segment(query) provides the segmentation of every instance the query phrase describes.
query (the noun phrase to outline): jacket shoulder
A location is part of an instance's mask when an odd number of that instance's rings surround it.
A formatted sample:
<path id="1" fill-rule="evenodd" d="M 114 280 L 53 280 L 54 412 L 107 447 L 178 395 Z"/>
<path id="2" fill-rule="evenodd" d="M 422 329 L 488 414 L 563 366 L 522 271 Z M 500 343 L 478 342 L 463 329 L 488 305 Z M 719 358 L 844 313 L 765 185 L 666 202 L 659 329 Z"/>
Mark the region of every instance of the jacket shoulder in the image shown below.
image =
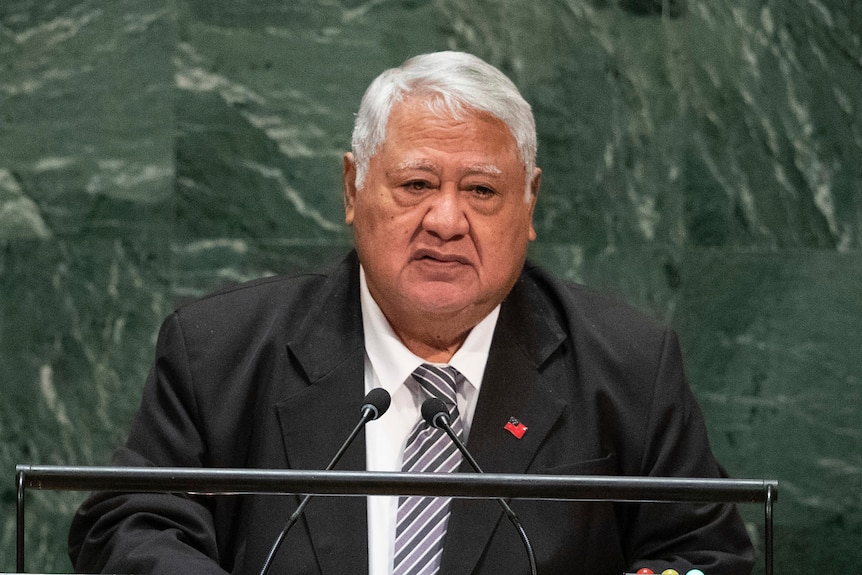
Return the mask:
<path id="1" fill-rule="evenodd" d="M 284 329 L 297 326 L 306 315 L 320 303 L 325 293 L 345 288 L 352 273 L 352 260 L 348 258 L 339 264 L 318 270 L 286 275 L 274 275 L 223 287 L 199 298 L 181 303 L 173 312 L 185 329 L 193 331 L 227 330 L 236 332 L 254 325 L 257 330 L 263 325 L 277 323 Z"/>
<path id="2" fill-rule="evenodd" d="M 575 282 L 560 280 L 538 265 L 528 262 L 520 279 L 534 306 L 539 306 L 539 313 L 544 314 L 558 324 L 567 335 L 589 336 L 606 340 L 620 338 L 627 341 L 638 341 L 662 339 L 668 328 L 662 321 L 649 315 L 617 297 Z"/>

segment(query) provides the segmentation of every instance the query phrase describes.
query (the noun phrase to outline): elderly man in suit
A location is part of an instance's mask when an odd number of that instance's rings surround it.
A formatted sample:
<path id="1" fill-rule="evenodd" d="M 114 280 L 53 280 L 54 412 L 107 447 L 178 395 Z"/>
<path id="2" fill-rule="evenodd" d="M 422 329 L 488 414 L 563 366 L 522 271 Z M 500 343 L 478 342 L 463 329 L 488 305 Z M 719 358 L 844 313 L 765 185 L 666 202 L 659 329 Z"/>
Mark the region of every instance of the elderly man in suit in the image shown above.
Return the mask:
<path id="1" fill-rule="evenodd" d="M 542 172 L 535 166 L 536 136 L 532 112 L 508 77 L 471 54 L 447 52 L 418 56 L 376 78 L 364 96 L 343 167 L 345 218 L 354 231 L 355 249 L 334 269 L 237 285 L 176 309 L 161 328 L 156 359 L 126 445 L 114 457 L 118 465 L 323 469 L 356 422 L 358 405 L 367 391 L 381 386 L 392 395 L 392 408 L 344 455 L 339 470 L 470 471 L 457 452 L 422 421 L 418 408 L 429 395 L 444 401 L 455 429 L 486 472 L 639 476 L 722 477 L 724 472 L 711 453 L 702 415 L 687 385 L 676 336 L 624 305 L 580 286 L 560 282 L 526 261 L 527 244 L 536 237 L 532 220 Z M 313 499 L 274 557 L 274 574 L 529 574 L 529 563 L 516 533 L 495 501 L 384 497 Z M 94 494 L 80 509 L 70 531 L 70 551 L 77 570 L 134 573 L 256 573 L 285 521 L 300 503 L 295 496 L 198 497 L 160 494 Z M 615 575 L 645 567 L 684 573 L 696 567 L 709 575 L 744 575 L 752 569 L 752 547 L 733 505 L 625 504 L 518 500 L 510 502 L 532 542 L 539 574 Z"/>

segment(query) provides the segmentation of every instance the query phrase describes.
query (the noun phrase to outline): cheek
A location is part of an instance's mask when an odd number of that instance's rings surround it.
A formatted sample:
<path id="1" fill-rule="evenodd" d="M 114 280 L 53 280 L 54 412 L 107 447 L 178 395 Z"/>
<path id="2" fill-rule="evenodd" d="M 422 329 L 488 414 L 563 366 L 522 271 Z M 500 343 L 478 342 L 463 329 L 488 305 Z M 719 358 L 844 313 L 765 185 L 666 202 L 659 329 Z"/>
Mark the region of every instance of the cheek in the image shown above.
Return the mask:
<path id="1" fill-rule="evenodd" d="M 365 252 L 366 257 L 373 258 L 379 263 L 387 262 L 391 263 L 404 257 L 412 237 L 414 228 L 413 219 L 408 214 L 387 208 L 379 204 L 368 204 L 363 206 L 357 205 L 355 222 L 353 227 L 355 244 Z"/>
<path id="2" fill-rule="evenodd" d="M 355 217 L 355 222 L 354 227 L 360 231 L 363 235 L 370 235 L 375 233 L 381 228 L 385 226 L 390 217 L 382 206 L 372 197 L 363 197 L 356 202 Z"/>
<path id="3" fill-rule="evenodd" d="M 509 275 L 512 267 L 521 267 L 526 251 L 526 247 L 530 240 L 532 227 L 529 220 L 522 217 L 513 217 L 484 224 L 474 236 L 478 251 L 482 254 L 483 265 L 485 273 L 495 275 Z"/>

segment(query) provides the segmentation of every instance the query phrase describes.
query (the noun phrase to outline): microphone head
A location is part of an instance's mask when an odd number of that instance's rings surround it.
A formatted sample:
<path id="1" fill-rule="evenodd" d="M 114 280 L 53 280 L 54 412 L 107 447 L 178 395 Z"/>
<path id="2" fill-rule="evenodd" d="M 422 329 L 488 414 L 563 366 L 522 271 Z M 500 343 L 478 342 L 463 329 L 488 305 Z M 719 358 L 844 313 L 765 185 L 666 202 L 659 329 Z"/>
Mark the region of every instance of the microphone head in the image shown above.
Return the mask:
<path id="1" fill-rule="evenodd" d="M 371 416 L 369 420 L 375 420 L 384 414 L 390 406 L 391 402 L 391 396 L 384 388 L 374 388 L 365 396 L 363 405 L 361 409 L 361 413 L 366 413 L 366 409 Z"/>
<path id="2" fill-rule="evenodd" d="M 421 407 L 421 412 L 424 419 L 431 426 L 439 429 L 443 429 L 444 425 L 449 426 L 449 413 L 448 409 L 443 401 L 436 397 L 430 397 L 424 401 Z"/>

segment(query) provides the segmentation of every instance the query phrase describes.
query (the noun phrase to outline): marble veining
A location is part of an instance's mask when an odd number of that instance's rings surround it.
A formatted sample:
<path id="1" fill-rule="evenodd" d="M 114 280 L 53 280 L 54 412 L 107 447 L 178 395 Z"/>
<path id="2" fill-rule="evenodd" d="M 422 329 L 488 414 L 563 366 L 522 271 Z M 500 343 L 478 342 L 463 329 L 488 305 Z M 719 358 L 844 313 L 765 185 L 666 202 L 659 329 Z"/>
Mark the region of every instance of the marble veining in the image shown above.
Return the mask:
<path id="1" fill-rule="evenodd" d="M 473 51 L 503 69 L 522 88 L 537 117 L 543 184 L 530 256 L 563 277 L 614 294 L 672 325 L 680 335 L 692 386 L 703 406 L 714 450 L 733 476 L 779 478 L 776 572 L 801 573 L 815 568 L 848 573 L 859 569 L 862 531 L 862 355 L 862 114 L 862 3 L 825 1 L 571 0 L 553 2 L 433 0 L 429 2 L 141 0 L 8 0 L 0 3 L 0 391 L 0 461 L 10 474 L 0 491 L 0 571 L 14 570 L 14 494 L 10 471 L 16 463 L 103 464 L 123 438 L 151 361 L 158 325 L 176 304 L 228 283 L 303 270 L 340 258 L 351 242 L 343 222 L 340 163 L 363 89 L 378 72 L 418 52 L 449 48 Z M 64 531 L 83 494 L 31 493 L 28 542 L 30 570 L 68 572 Z M 744 509 L 750 531 L 762 537 L 761 510 Z"/>

